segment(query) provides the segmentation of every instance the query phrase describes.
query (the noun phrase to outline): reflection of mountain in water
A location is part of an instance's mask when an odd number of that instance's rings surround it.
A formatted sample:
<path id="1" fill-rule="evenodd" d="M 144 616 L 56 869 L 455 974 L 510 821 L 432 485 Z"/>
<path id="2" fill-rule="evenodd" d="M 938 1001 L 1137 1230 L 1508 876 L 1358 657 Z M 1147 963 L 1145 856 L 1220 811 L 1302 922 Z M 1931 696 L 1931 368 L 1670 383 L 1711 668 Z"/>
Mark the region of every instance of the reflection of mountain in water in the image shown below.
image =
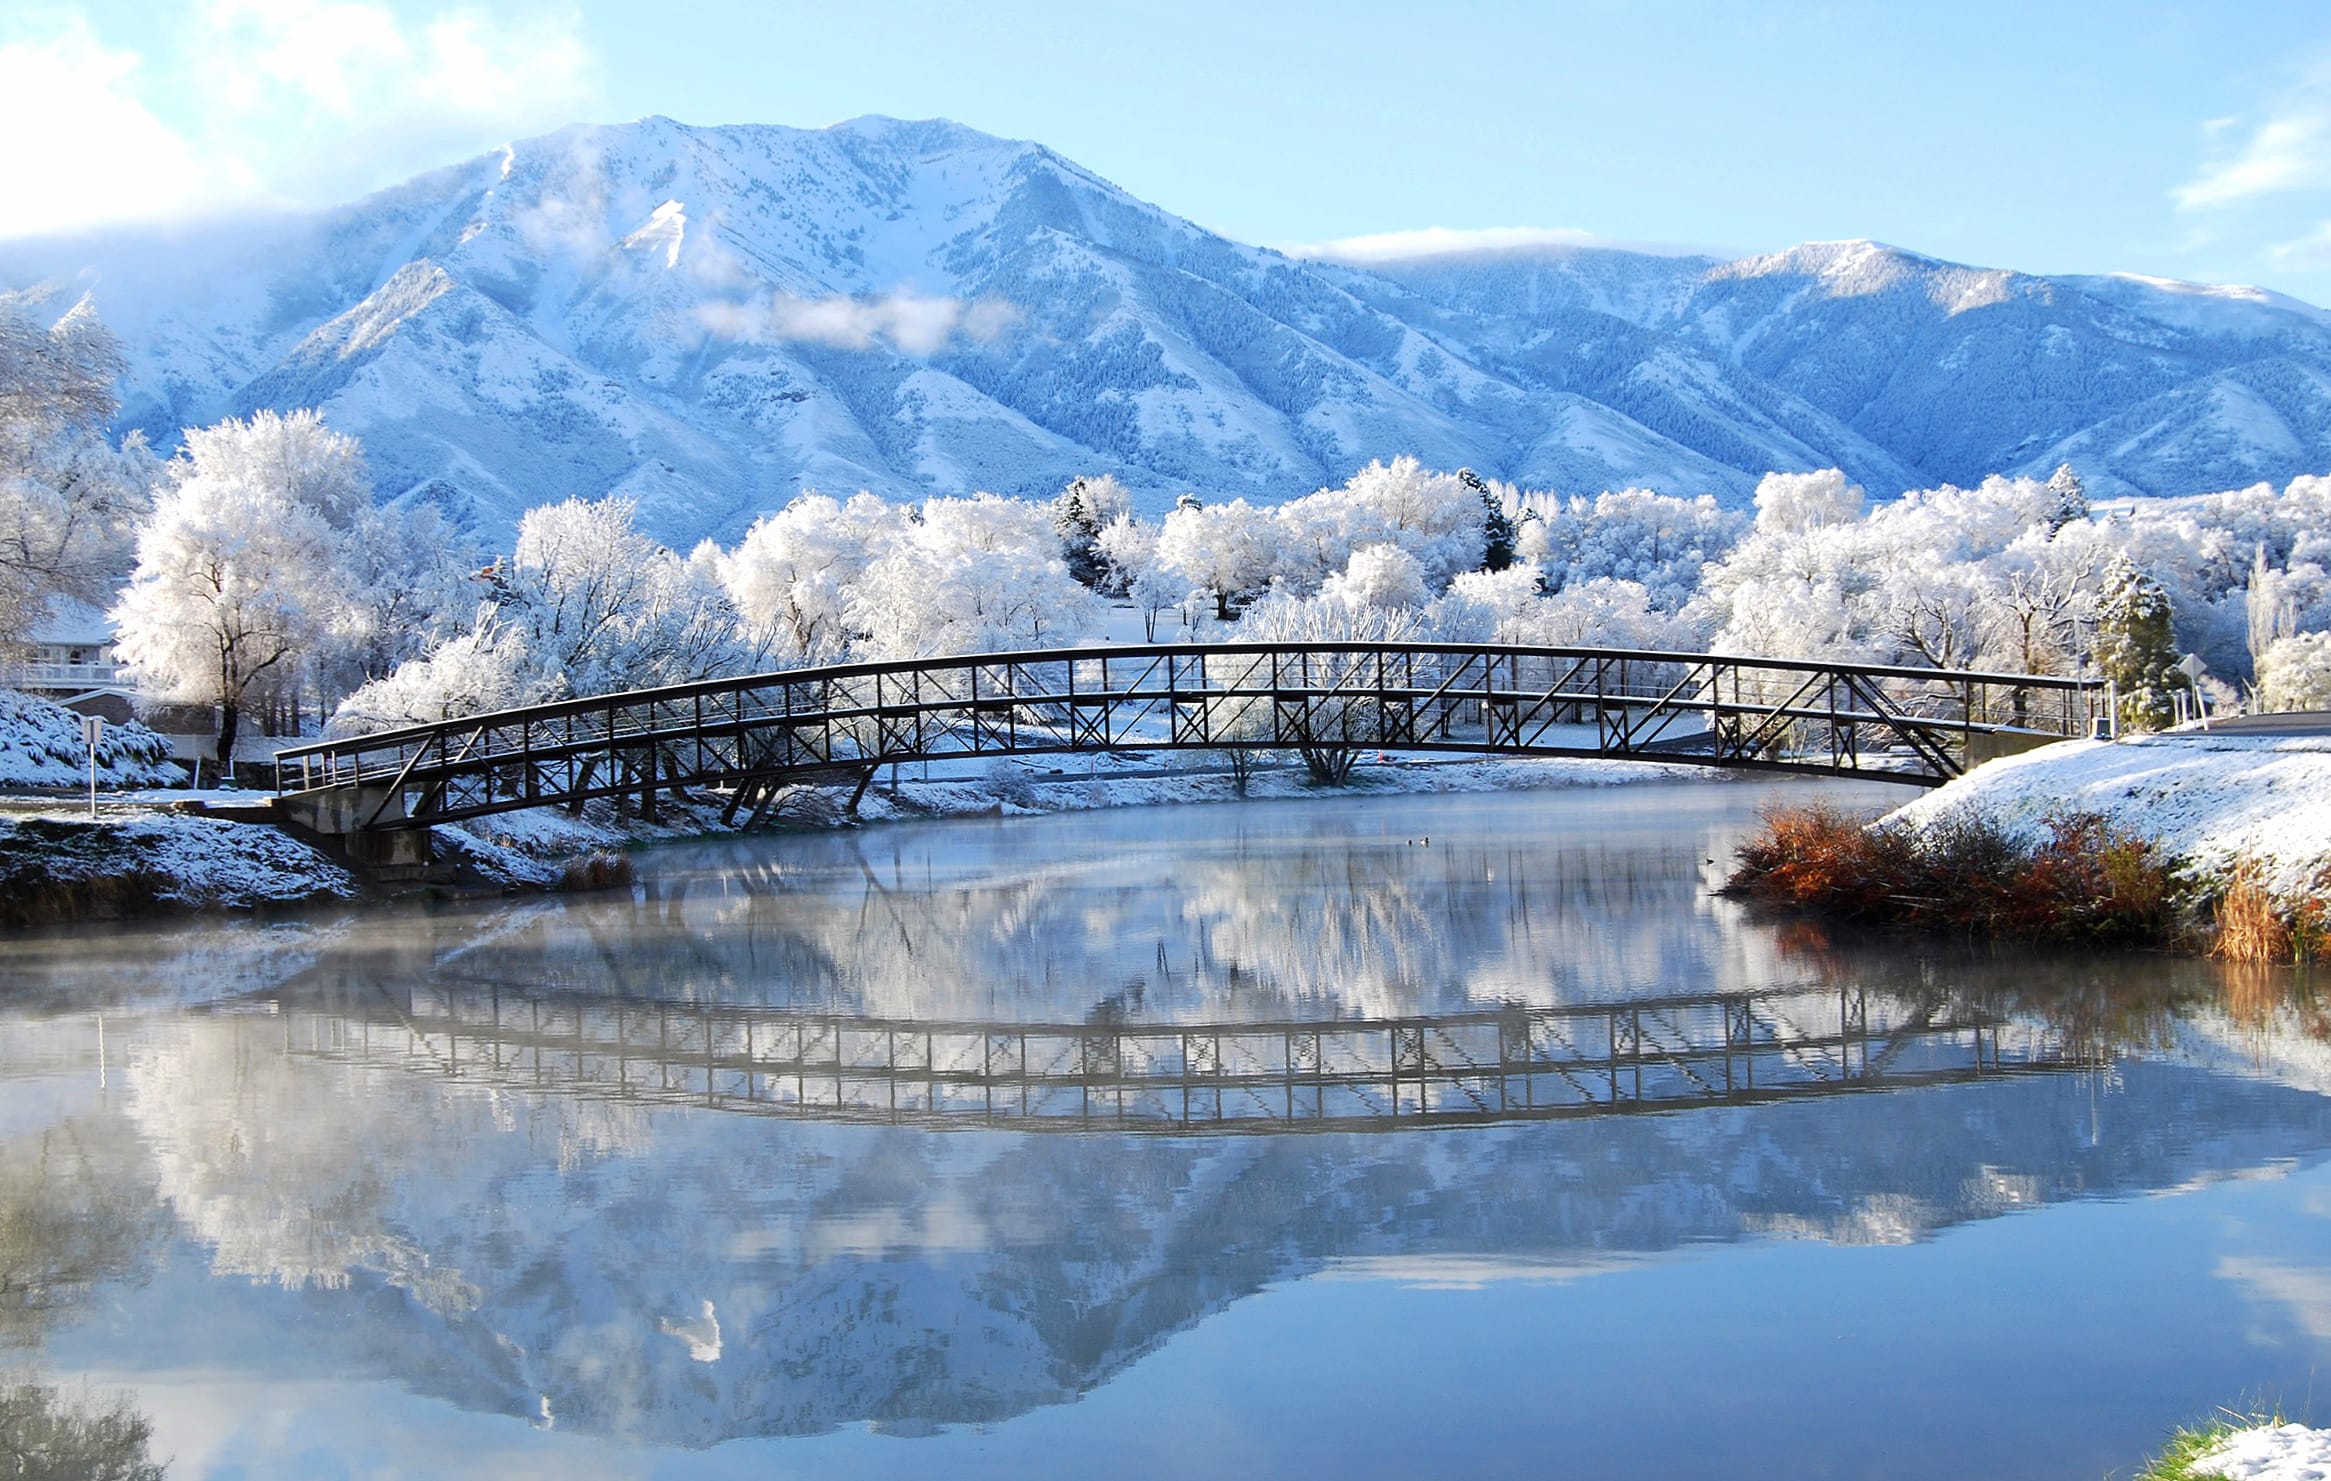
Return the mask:
<path id="1" fill-rule="evenodd" d="M 356 1069 L 285 1052 L 282 1024 L 259 1016 L 195 1021 L 141 1053 L 131 1112 L 156 1149 L 163 1194 L 190 1234 L 216 1249 L 216 1270 L 305 1288 L 298 1310 L 328 1322 L 368 1366 L 391 1353 L 405 1381 L 455 1400 L 593 1430 L 694 1445 L 743 1434 L 804 1433 L 868 1419 L 902 1427 L 992 1420 L 1070 1397 L 1262 1285 L 1331 1267 L 1576 1272 L 1689 1243 L 1779 1233 L 1854 1242 L 1918 1239 L 1955 1223 L 2052 1201 L 2163 1189 L 2331 1147 L 2331 1100 L 2157 1065 L 1790 1105 L 1412 1135 L 1152 1139 L 798 1124 L 478 1088 L 393 1069 Z M 213 1282 L 184 1300 L 260 1301 L 242 1282 Z"/>
<path id="2" fill-rule="evenodd" d="M 1965 962 L 1905 951 L 1857 961 L 1785 957 L 1773 934 L 1704 899 L 1701 870 L 1752 813 L 1732 788 L 1689 787 L 1582 798 L 1451 798 L 964 824 L 658 853 L 636 897 L 360 918 L 287 933 L 162 934 L 0 962 L 0 985 L 36 998 L 118 977 L 201 991 L 231 971 L 232 1002 L 123 1030 L 112 1097 L 74 1112 L 76 1134 L 121 1152 L 70 1165 L 89 1209 L 165 1211 L 181 1238 L 145 1233 L 81 1261 L 109 1293 L 150 1265 L 115 1317 L 150 1353 L 200 1352 L 265 1377 L 378 1372 L 460 1404 L 593 1432 L 685 1445 L 874 1421 L 899 1430 L 997 1419 L 1069 1399 L 1266 1284 L 1318 1273 L 1577 1276 L 1693 1243 L 1783 1235 L 1851 1242 L 1911 1239 L 2034 1204 L 2173 1188 L 2331 1148 L 2331 1098 L 2182 1064 L 2047 1070 L 2175 1032 L 2145 987 L 2199 966 Z M 1694 1091 L 1656 1036 L 1648 1058 L 1699 1110 L 1363 1135 L 1050 1135 L 718 1114 L 710 1078 L 648 1097 L 628 1074 L 675 1075 L 696 1050 L 670 1023 L 959 1023 L 982 1043 L 1054 1025 L 1065 1053 L 1088 1026 L 1161 1045 L 1207 1027 L 1232 1037 L 1372 1022 L 1390 1066 L 1405 1026 L 1441 1067 L 1513 1042 L 1509 1019 L 1574 1014 L 1572 1049 L 1610 1056 L 1614 1018 L 1657 996 L 1692 1005 L 1657 1032 L 1724 1037 L 1739 1003 L 1768 1074 L 1941 1069 L 1988 1037 L 1992 1064 L 2039 1072 L 1757 1106 Z M 42 1207 L 40 1147 L 0 1124 L 0 1210 Z M 505 1005 L 616 1021 L 613 1047 L 548 1043 Z M 1840 984 L 1870 993 L 1863 1041 L 1792 1003 L 1843 1004 Z M 35 1269 L 52 1234 L 31 1219 L 10 1267 Z M 1884 1057 L 1904 1024 L 1928 1056 Z M 1185 1045 L 1174 1075 L 1208 1074 Z M 0 1072 L 23 1057 L 0 1035 Z"/>

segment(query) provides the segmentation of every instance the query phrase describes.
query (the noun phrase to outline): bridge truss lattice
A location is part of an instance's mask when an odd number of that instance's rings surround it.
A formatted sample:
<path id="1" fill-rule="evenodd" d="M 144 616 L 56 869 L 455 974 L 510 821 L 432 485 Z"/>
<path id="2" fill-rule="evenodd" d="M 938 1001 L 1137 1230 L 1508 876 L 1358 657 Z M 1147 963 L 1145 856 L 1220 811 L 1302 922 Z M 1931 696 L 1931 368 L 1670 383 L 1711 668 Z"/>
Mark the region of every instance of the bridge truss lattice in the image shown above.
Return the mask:
<path id="1" fill-rule="evenodd" d="M 287 749 L 278 755 L 279 793 L 342 802 L 351 829 L 403 830 L 509 810 L 602 797 L 634 797 L 652 813 L 658 792 L 701 787 L 728 790 L 732 809 L 763 809 L 780 788 L 802 781 L 865 781 L 880 765 L 981 756 L 1172 750 L 1296 751 L 1323 773 L 1374 750 L 1566 757 L 1612 757 L 1942 783 L 1993 753 L 2088 732 L 2103 700 L 2099 682 L 2060 677 L 1647 651 L 1427 643 L 1308 642 L 1093 648 L 836 665 L 577 699 Z"/>

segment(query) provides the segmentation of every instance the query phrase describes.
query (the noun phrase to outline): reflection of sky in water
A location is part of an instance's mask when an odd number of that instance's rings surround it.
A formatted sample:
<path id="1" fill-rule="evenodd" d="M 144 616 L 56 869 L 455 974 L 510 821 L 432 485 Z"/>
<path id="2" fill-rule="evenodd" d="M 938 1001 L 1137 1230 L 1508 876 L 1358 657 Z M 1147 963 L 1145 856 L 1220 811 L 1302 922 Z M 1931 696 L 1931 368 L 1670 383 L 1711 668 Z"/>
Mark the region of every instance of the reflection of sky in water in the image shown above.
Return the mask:
<path id="1" fill-rule="evenodd" d="M 179 1473 L 332 1474 L 395 1458 L 413 1475 L 1123 1472 L 1864 1475 L 2091 1474 L 2132 1463 L 2175 1420 L 2279 1384 L 2297 1401 L 2331 1347 L 2331 1101 L 2323 1051 L 2273 989 L 2193 963 L 1795 947 L 1706 897 L 1707 860 L 1754 818 L 1758 790 L 1697 788 L 1195 809 L 905 828 L 653 852 L 636 898 L 354 917 L 269 929 L 169 928 L 9 953 L 0 980 L 20 1007 L 0 1028 L 0 1254 L 48 1294 L 0 1311 L 43 1370 L 133 1389 Z M 356 1065 L 287 1051 L 309 1021 L 365 1004 L 367 1031 L 393 1029 L 396 984 L 444 979 L 524 991 L 1076 1022 L 1100 1010 L 1151 1023 L 1390 1014 L 1855 982 L 1914 1004 L 1954 994 L 2118 1055 L 2112 1067 L 1778 1105 L 1385 1135 L 1117 1137 L 784 1122 L 446 1077 L 425 1035 Z M 50 1012 L 62 992 L 109 1002 L 107 1087 L 93 1087 L 94 1016 Z"/>

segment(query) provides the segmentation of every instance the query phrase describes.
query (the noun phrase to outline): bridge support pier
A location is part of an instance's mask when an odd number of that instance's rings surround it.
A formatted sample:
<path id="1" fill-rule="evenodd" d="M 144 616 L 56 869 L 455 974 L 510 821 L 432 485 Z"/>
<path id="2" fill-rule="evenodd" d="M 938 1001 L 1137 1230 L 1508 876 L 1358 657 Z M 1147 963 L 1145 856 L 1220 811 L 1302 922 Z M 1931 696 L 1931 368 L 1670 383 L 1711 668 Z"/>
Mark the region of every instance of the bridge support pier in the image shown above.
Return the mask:
<path id="1" fill-rule="evenodd" d="M 385 882 L 416 882 L 437 877 L 431 832 L 428 828 L 386 829 L 367 825 L 379 809 L 382 821 L 405 817 L 401 791 L 379 786 L 365 786 L 282 796 L 274 800 L 279 823 L 326 845 L 372 878 Z"/>

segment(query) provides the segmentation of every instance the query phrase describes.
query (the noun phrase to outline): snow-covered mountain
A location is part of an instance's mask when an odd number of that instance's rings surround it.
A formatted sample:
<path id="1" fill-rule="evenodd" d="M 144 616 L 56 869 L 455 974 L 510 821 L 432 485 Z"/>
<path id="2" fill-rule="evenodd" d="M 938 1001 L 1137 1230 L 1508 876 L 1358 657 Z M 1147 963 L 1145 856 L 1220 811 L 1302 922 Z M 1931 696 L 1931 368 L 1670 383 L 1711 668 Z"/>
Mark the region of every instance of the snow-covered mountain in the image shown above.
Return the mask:
<path id="1" fill-rule="evenodd" d="M 830 128 L 694 127 L 656 118 L 534 138 L 319 215 L 0 244 L 0 284 L 59 314 L 86 295 L 124 339 L 133 364 L 124 419 L 168 446 L 178 427 L 266 407 L 318 406 L 367 443 L 384 495 L 434 499 L 496 533 L 527 505 L 569 494 L 633 493 L 649 528 L 671 542 L 730 535 L 801 488 L 1051 493 L 1074 474 L 1114 470 L 1155 507 L 1182 489 L 1276 500 L 1339 480 L 1368 459 L 1402 453 L 1565 492 L 1632 484 L 1742 498 L 1763 470 L 1838 465 L 1879 493 L 2073 461 L 2097 492 L 2180 494 L 2331 468 L 2331 315 L 2274 294 L 2123 278 L 2047 278 L 1949 265 L 1867 242 L 1817 245 L 1731 262 L 1574 246 L 1513 249 L 1359 265 L 1301 261 L 1226 240 L 1131 196 L 1048 150 L 939 121 L 857 120 Z"/>

